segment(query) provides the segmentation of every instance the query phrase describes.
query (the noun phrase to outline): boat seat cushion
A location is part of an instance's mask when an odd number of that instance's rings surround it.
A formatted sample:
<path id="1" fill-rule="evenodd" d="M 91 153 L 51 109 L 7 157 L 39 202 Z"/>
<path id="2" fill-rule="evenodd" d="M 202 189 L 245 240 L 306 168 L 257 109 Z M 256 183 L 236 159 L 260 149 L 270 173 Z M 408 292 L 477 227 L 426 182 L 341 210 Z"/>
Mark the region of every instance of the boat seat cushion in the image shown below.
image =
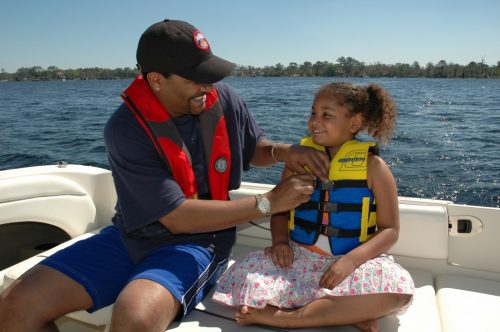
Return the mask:
<path id="1" fill-rule="evenodd" d="M 439 314 L 436 302 L 434 287 L 431 273 L 427 271 L 414 269 L 416 270 L 409 270 L 415 282 L 416 290 L 412 304 L 404 314 L 399 316 L 389 316 L 379 319 L 378 324 L 381 331 L 416 332 L 424 331 L 429 332 L 437 332 L 441 331 Z M 211 326 L 217 326 L 223 331 L 228 331 L 237 330 L 239 327 L 234 320 L 235 309 L 227 307 L 214 303 L 211 299 L 214 289 L 209 294 L 191 313 L 186 316 L 182 322 L 175 322 L 169 329 L 169 331 L 185 331 L 202 327 Z M 98 326 L 109 324 L 113 307 L 112 305 L 90 314 L 85 311 L 79 311 L 68 314 L 67 316 L 86 323 Z M 358 330 L 350 326 L 340 326 L 342 327 L 331 328 L 301 329 L 302 332 L 313 331 L 325 331 L 356 332 Z M 264 331 L 269 329 L 256 329 L 256 331 Z"/>
<path id="2" fill-rule="evenodd" d="M 500 311 L 500 281 L 489 280 L 463 276 L 444 274 L 436 277 L 437 300 L 442 322 L 442 328 L 444 332 L 479 331 L 490 331 L 493 326 L 500 328 L 500 317 L 498 314 Z"/>
<path id="3" fill-rule="evenodd" d="M 419 332 L 421 331 L 432 332 L 441 332 L 439 313 L 436 302 L 435 292 L 432 274 L 428 271 L 416 269 L 408 269 L 415 283 L 416 289 L 412 304 L 404 314 L 399 316 L 391 315 L 378 320 L 378 324 L 381 331 Z M 203 323 L 203 326 L 220 326 L 224 327 L 222 331 L 226 330 L 231 331 L 240 328 L 233 320 L 236 309 L 215 303 L 211 300 L 213 289 L 208 296 L 197 306 L 195 311 L 186 316 L 182 323 L 174 325 L 172 331 L 185 331 L 185 326 L 198 326 Z M 354 332 L 359 330 L 350 326 L 343 326 L 334 328 L 301 329 L 300 331 L 331 331 Z M 237 259 L 256 249 L 255 247 L 238 245 L 234 248 L 233 257 Z"/>

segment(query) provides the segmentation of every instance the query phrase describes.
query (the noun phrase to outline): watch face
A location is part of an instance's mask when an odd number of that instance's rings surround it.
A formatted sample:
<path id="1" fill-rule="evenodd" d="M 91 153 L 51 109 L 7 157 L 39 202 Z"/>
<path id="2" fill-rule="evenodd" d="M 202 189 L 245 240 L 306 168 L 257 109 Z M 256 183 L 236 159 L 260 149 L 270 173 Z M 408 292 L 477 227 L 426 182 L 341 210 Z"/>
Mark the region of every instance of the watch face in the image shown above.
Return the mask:
<path id="1" fill-rule="evenodd" d="M 270 212 L 271 210 L 271 206 L 270 201 L 266 198 L 261 198 L 259 202 L 258 203 L 258 209 L 264 214 L 266 214 Z"/>

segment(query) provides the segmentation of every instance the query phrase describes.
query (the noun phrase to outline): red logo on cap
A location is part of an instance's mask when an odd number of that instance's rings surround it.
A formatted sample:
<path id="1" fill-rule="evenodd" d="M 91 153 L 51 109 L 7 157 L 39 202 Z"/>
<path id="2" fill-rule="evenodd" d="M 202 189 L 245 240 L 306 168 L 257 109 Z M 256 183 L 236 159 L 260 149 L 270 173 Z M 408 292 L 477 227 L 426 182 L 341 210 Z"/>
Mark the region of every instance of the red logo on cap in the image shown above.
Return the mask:
<path id="1" fill-rule="evenodd" d="M 203 50 L 207 50 L 209 49 L 209 45 L 208 42 L 205 37 L 200 31 L 196 30 L 194 33 L 194 40 L 195 44 L 199 49 Z"/>

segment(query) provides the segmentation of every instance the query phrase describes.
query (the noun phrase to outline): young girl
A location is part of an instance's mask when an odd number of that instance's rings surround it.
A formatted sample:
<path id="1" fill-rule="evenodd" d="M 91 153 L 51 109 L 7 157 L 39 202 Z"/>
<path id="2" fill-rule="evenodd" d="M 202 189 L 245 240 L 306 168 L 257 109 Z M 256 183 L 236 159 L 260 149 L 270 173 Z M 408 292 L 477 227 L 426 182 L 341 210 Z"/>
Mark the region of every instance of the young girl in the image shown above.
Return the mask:
<path id="1" fill-rule="evenodd" d="M 399 218 L 396 184 L 392 174 L 385 162 L 378 156 L 375 142 L 355 141 L 356 133 L 366 132 L 382 144 L 389 141 L 396 123 L 396 112 L 393 100 L 383 88 L 375 84 L 361 87 L 346 83 L 332 83 L 321 87 L 315 96 L 308 124 L 310 136 L 302 139 L 301 143 L 325 151 L 331 160 L 328 184 L 316 181 L 315 190 L 309 202 L 301 205 L 289 213 L 274 214 L 271 219 L 272 247 L 253 253 L 231 266 L 219 282 L 213 297 L 214 301 L 239 308 L 235 318 L 241 325 L 258 324 L 284 328 L 299 328 L 353 324 L 363 331 L 377 331 L 377 318 L 393 313 L 402 312 L 409 303 L 414 292 L 414 285 L 410 275 L 389 256 L 383 254 L 398 240 Z M 291 174 L 290 170 L 284 169 L 283 179 Z"/>

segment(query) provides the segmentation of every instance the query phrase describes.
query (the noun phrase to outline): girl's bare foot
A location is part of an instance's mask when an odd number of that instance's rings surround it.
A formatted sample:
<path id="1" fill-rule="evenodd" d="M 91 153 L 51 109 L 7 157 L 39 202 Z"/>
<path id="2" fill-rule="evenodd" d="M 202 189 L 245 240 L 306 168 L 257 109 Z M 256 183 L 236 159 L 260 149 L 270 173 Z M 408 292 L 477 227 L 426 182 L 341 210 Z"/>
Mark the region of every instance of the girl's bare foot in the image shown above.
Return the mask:
<path id="1" fill-rule="evenodd" d="M 251 323 L 246 323 L 247 318 L 251 315 L 254 310 L 259 310 L 245 305 L 244 305 L 240 307 L 239 311 L 235 314 L 235 318 L 236 322 L 242 325 L 247 325 Z"/>
<path id="2" fill-rule="evenodd" d="M 377 321 L 375 318 L 374 320 L 370 320 L 359 323 L 354 325 L 356 327 L 360 330 L 364 332 L 377 332 L 379 331 Z"/>
<path id="3" fill-rule="evenodd" d="M 285 311 L 276 307 L 268 305 L 262 309 L 258 309 L 245 306 L 241 306 L 239 312 L 237 312 L 235 317 L 237 322 L 241 325 L 259 325 L 278 326 L 282 326 L 284 317 Z"/>

